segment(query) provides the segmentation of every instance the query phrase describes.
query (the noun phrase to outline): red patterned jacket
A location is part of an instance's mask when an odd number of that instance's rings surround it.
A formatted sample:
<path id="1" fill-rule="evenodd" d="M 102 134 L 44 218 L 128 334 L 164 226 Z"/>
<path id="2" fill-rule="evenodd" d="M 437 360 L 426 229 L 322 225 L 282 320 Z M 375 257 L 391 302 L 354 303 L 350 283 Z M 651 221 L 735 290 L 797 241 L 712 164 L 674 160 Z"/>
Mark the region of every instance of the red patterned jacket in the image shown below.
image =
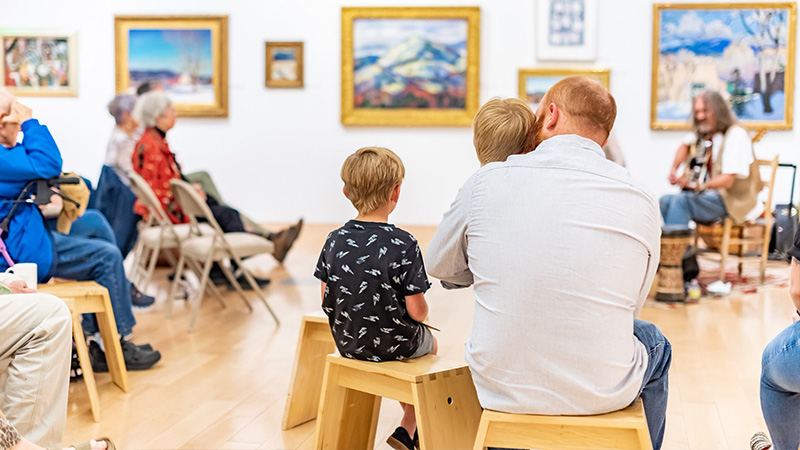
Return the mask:
<path id="1" fill-rule="evenodd" d="M 132 157 L 133 167 L 136 172 L 146 180 L 159 200 L 173 223 L 187 223 L 188 219 L 183 214 L 172 194 L 169 183 L 171 179 L 181 179 L 180 169 L 163 135 L 155 128 L 147 128 L 142 136 L 136 144 Z M 134 211 L 146 219 L 148 215 L 146 207 L 137 200 L 134 206 Z"/>

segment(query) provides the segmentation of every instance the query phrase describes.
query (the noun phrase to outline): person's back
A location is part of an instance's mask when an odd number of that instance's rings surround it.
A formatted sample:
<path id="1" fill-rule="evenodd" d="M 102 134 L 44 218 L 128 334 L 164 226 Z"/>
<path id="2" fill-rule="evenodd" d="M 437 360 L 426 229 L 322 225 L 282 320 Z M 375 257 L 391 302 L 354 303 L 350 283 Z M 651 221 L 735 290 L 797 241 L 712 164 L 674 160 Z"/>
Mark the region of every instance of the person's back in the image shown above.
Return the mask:
<path id="1" fill-rule="evenodd" d="M 466 347 L 469 366 L 482 368 L 472 373 L 484 407 L 517 413 L 592 414 L 623 408 L 636 397 L 647 362 L 646 350 L 633 335 L 633 320 L 638 309 L 649 264 L 657 264 L 651 258 L 652 242 L 658 242 L 659 218 L 656 200 L 632 181 L 624 169 L 606 160 L 599 145 L 574 135 L 551 138 L 530 154 L 511 156 L 506 163 L 488 165 L 472 178 L 472 215 L 467 228 L 469 266 L 475 278 L 474 294 L 476 299 L 473 330 Z"/>

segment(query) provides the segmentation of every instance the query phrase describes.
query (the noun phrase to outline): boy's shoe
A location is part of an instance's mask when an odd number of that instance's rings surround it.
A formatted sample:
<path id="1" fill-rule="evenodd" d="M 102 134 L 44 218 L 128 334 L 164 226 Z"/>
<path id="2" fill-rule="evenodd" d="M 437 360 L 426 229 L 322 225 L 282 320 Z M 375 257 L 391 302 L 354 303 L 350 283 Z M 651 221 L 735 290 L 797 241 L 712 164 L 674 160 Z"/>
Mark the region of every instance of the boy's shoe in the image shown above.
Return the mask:
<path id="1" fill-rule="evenodd" d="M 155 297 L 147 295 L 143 293 L 131 282 L 131 302 L 133 307 L 142 310 L 146 310 L 152 307 L 155 302 Z"/>
<path id="2" fill-rule="evenodd" d="M 767 450 L 773 447 L 767 435 L 763 432 L 756 432 L 752 437 L 750 442 L 750 446 L 751 450 Z"/>
<path id="3" fill-rule="evenodd" d="M 161 359 L 161 355 L 159 351 L 153 350 L 149 344 L 138 346 L 129 341 L 122 339 L 120 340 L 123 356 L 127 370 L 144 370 L 148 369 Z M 90 341 L 89 346 L 89 354 L 92 366 L 93 372 L 108 372 L 108 366 L 104 352 L 100 347 L 98 343 L 94 341 Z"/>
<path id="4" fill-rule="evenodd" d="M 409 435 L 405 428 L 401 427 L 397 427 L 393 434 L 386 441 L 389 446 L 396 450 L 414 450 L 415 446 L 414 441 Z"/>

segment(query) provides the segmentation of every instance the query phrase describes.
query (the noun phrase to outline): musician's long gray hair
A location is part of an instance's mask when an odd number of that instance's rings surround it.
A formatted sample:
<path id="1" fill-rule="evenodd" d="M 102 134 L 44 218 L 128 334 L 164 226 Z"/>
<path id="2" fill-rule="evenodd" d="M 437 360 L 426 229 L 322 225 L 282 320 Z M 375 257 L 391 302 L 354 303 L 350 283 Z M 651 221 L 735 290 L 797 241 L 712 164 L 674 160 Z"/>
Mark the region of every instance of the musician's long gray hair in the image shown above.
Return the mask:
<path id="1" fill-rule="evenodd" d="M 716 118 L 716 125 L 717 131 L 724 133 L 737 122 L 736 117 L 725 100 L 717 91 L 705 90 L 695 97 L 692 102 L 692 106 L 697 98 L 702 98 L 707 110 L 712 111 Z M 697 133 L 698 129 L 698 124 L 695 118 L 693 110 L 692 117 L 693 128 Z"/>

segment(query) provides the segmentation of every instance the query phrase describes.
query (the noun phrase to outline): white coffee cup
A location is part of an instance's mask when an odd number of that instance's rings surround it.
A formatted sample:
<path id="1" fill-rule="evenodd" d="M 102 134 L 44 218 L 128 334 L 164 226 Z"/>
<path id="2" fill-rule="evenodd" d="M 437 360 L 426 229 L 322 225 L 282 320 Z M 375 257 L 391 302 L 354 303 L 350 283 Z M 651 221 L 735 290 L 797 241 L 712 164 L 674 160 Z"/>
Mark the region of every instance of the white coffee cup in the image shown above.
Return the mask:
<path id="1" fill-rule="evenodd" d="M 6 273 L 15 275 L 26 282 L 28 288 L 37 289 L 38 274 L 37 269 L 37 263 L 19 263 L 9 268 L 4 272 Z"/>

